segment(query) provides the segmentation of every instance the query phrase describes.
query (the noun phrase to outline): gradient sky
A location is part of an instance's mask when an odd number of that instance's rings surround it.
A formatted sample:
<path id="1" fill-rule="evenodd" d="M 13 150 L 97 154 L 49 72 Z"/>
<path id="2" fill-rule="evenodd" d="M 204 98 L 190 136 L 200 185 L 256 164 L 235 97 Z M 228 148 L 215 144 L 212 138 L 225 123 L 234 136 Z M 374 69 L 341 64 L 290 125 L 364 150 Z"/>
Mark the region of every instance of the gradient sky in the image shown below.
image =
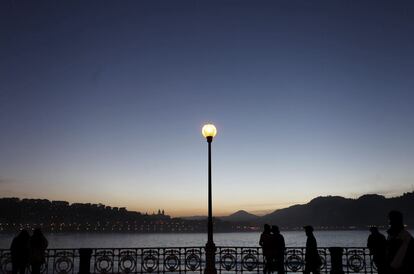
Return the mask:
<path id="1" fill-rule="evenodd" d="M 174 216 L 207 214 L 207 144 L 201 135 L 201 125 L 212 120 L 219 132 L 213 143 L 213 185 L 214 215 L 228 214 L 240 209 L 261 213 L 298 203 L 304 203 L 319 195 L 338 195 L 356 197 L 368 193 L 380 193 L 391 197 L 414 188 L 414 1 L 243 1 L 239 0 L 203 1 L 18 1 L 2 0 L 0 6 L 0 197 L 28 197 L 77 202 L 94 202 L 146 212 L 162 209 Z"/>

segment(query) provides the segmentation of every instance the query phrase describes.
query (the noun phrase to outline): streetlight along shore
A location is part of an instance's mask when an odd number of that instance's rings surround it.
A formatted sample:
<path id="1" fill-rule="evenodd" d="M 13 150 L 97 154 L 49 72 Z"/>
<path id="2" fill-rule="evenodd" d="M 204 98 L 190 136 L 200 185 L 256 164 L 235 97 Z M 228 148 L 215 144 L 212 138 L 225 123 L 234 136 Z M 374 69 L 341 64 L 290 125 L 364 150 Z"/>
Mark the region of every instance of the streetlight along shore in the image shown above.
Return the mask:
<path id="1" fill-rule="evenodd" d="M 207 139 L 208 145 L 208 228 L 207 226 L 208 232 L 208 239 L 206 245 L 206 263 L 205 274 L 216 274 L 217 272 L 215 265 L 215 255 L 216 247 L 213 240 L 213 232 L 212 209 L 212 190 L 211 167 L 211 144 L 213 139 L 216 135 L 217 131 L 216 127 L 212 124 L 207 124 L 203 126 L 202 131 L 203 136 Z"/>

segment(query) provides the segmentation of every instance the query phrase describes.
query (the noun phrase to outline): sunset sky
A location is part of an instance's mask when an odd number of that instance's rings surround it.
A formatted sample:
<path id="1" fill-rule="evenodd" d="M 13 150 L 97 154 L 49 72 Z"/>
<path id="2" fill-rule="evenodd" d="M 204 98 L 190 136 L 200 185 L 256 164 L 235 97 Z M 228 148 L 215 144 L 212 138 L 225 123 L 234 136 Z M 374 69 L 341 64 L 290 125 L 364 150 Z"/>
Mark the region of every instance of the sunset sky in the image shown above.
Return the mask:
<path id="1" fill-rule="evenodd" d="M 174 216 L 205 215 L 207 211 L 207 143 L 200 133 L 203 123 L 213 122 L 219 130 L 213 144 L 213 210 L 216 215 L 228 214 L 240 209 L 255 213 L 263 213 L 298 203 L 305 203 L 319 195 L 338 195 L 354 198 L 369 192 L 393 196 L 414 190 L 414 1 L 263 1 L 255 0 L 185 1 L 20 1 L 2 0 L 0 7 L 0 196 L 100 203 L 146 212 L 162 209 Z"/>

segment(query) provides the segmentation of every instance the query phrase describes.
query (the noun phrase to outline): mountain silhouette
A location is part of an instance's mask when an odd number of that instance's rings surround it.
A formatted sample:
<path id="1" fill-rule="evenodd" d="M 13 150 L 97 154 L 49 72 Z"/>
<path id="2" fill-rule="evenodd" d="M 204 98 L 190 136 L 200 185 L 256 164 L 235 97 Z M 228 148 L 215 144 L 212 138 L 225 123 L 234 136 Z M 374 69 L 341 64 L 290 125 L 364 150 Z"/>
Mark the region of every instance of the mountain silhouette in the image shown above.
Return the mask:
<path id="1" fill-rule="evenodd" d="M 242 210 L 240 210 L 228 216 L 218 217 L 224 221 L 233 222 L 251 222 L 258 221 L 260 217 L 256 215 L 246 212 L 248 211 Z"/>
<path id="2" fill-rule="evenodd" d="M 214 218 L 219 219 L 228 222 L 255 222 L 259 220 L 260 218 L 259 216 L 252 214 L 244 210 L 240 210 L 236 212 L 227 216 L 218 216 Z M 180 217 L 180 219 L 189 220 L 206 220 L 207 216 L 200 215 L 198 216 L 192 216 Z"/>
<path id="3" fill-rule="evenodd" d="M 317 197 L 306 204 L 300 205 L 296 205 L 283 209 L 277 210 L 260 218 L 260 223 L 270 223 L 289 228 L 299 228 L 307 224 L 311 224 L 320 228 L 342 228 L 357 227 L 361 228 L 373 225 L 380 226 L 387 226 L 387 213 L 391 210 L 395 209 L 401 211 L 404 215 L 406 225 L 414 225 L 414 213 L 412 209 L 414 208 L 414 192 L 410 193 L 406 193 L 401 196 L 392 198 L 386 198 L 380 195 L 374 194 L 363 195 L 357 199 L 353 199 L 336 196 Z"/>

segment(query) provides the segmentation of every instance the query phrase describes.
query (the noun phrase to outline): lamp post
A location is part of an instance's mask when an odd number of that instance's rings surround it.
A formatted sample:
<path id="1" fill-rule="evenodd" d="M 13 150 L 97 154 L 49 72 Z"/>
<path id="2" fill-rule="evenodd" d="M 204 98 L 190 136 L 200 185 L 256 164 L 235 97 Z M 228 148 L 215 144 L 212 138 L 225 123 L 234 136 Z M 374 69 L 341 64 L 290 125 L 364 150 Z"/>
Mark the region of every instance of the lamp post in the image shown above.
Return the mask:
<path id="1" fill-rule="evenodd" d="M 203 126 L 202 131 L 203 136 L 207 139 L 208 145 L 208 228 L 207 226 L 208 232 L 208 237 L 206 245 L 206 261 L 205 274 L 216 274 L 217 272 L 215 265 L 215 254 L 216 248 L 213 239 L 213 231 L 212 208 L 212 197 L 211 162 L 211 145 L 213 138 L 217 133 L 216 127 L 212 124 L 207 124 Z"/>

